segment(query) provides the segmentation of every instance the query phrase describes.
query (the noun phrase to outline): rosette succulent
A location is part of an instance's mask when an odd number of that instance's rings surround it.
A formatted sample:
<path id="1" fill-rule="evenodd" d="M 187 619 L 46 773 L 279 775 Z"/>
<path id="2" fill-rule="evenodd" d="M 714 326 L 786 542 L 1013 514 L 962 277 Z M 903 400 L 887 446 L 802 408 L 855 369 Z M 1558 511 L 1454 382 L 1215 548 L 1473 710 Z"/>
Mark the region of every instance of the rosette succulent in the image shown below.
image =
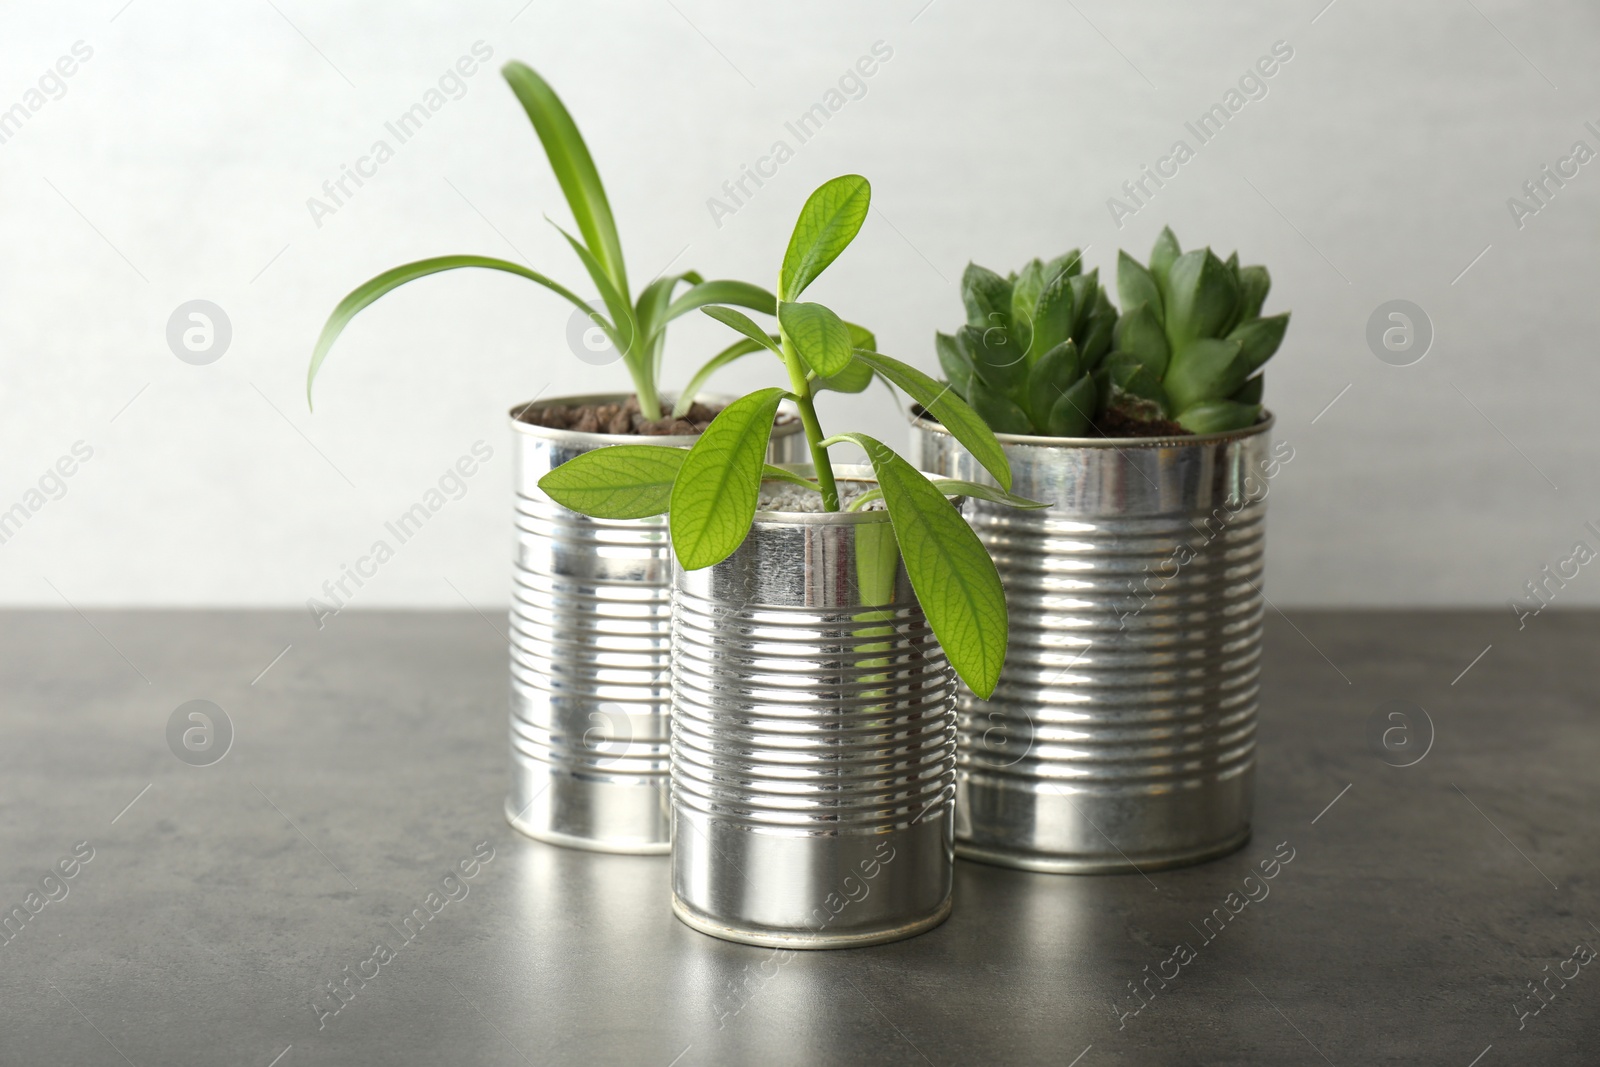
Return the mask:
<path id="1" fill-rule="evenodd" d="M 1080 252 L 1074 250 L 1046 263 L 1036 258 L 1007 278 L 975 264 L 968 264 L 961 287 L 968 320 L 954 335 L 936 334 L 937 357 L 952 388 L 997 432 L 1052 436 L 1080 436 L 1089 430 L 1098 406 L 1098 385 L 1092 374 L 1112 346 L 1117 313 L 1099 282 L 1097 270 L 1082 274 Z"/>
<path id="2" fill-rule="evenodd" d="M 1133 422 L 1173 421 L 1194 434 L 1246 429 L 1260 419 L 1263 378 L 1259 368 L 1277 351 L 1287 328 L 1289 312 L 1262 318 L 1261 311 L 1271 284 L 1265 266 L 1240 266 L 1236 252 L 1223 261 L 1208 248 L 1183 253 L 1170 229 L 1162 229 L 1147 266 L 1119 251 L 1117 286 L 1122 310 L 1114 332 L 1114 347 L 1095 374 L 1103 411 Z"/>

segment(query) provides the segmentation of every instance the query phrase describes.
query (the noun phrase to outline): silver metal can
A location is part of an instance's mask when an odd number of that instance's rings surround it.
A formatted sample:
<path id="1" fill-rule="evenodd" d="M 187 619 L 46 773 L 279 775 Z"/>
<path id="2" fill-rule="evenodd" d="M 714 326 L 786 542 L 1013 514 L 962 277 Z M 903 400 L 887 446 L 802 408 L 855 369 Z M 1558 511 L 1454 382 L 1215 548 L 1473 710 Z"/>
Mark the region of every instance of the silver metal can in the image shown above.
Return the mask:
<path id="1" fill-rule="evenodd" d="M 1038 871 L 1068 873 L 1121 872 L 1184 865 L 1224 855 L 1247 842 L 1251 826 L 1262 627 L 1265 500 L 1280 461 L 1270 448 L 1271 416 L 1247 431 L 1171 438 L 1067 439 L 998 434 L 1012 467 L 1014 493 L 1053 504 L 1049 510 L 1021 511 L 974 499 L 967 517 L 994 559 L 1007 592 L 1011 638 L 999 685 L 988 701 L 960 690 L 956 850 L 963 857 Z M 912 461 L 938 475 L 993 482 L 938 422 L 919 415 L 912 422 Z"/>
<path id="2" fill-rule="evenodd" d="M 624 436 L 549 429 L 520 420 L 525 404 L 510 411 L 514 458 L 513 576 L 510 618 L 511 698 L 511 784 L 505 807 L 510 824 L 532 837 L 560 845 L 612 852 L 664 853 L 669 850 L 668 784 L 671 556 L 667 519 L 603 520 L 580 515 L 553 502 L 536 484 L 546 472 L 582 453 L 617 443 L 688 447 L 694 436 Z M 805 451 L 798 422 L 786 422 L 775 431 L 771 456 L 781 460 Z M 627 399 L 623 394 L 556 398 L 543 404 L 611 403 Z"/>
<path id="3" fill-rule="evenodd" d="M 788 948 L 834 948 L 894 941 L 932 928 L 950 913 L 955 747 L 955 678 L 911 590 L 885 511 L 835 513 L 759 512 L 747 539 L 727 560 L 706 569 L 674 572 L 672 754 L 673 910 L 689 926 L 727 940 Z M 839 466 L 835 473 L 842 482 L 872 480 L 871 468 Z"/>

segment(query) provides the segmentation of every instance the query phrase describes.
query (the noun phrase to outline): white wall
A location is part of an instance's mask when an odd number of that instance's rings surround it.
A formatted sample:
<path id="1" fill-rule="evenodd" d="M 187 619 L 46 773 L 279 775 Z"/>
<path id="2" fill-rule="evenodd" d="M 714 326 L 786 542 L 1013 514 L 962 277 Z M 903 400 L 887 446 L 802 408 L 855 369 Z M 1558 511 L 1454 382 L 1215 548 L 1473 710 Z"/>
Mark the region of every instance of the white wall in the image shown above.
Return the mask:
<path id="1" fill-rule="evenodd" d="M 0 149 L 0 510 L 10 507 L 80 440 L 93 455 L 0 549 L 0 599 L 15 604 L 303 604 L 480 439 L 495 457 L 358 595 L 361 605 L 495 605 L 505 599 L 508 509 L 505 408 L 527 396 L 624 387 L 621 368 L 592 369 L 569 352 L 565 305 L 517 278 L 466 271 L 420 283 L 367 312 L 332 353 L 310 415 L 302 392 L 309 347 L 330 307 L 358 280 L 405 260 L 458 250 L 519 257 L 578 285 L 581 270 L 541 214 L 568 219 L 535 137 L 495 68 L 515 56 L 545 72 L 578 117 L 610 188 L 635 279 L 691 265 L 708 274 L 771 278 L 796 209 L 817 181 L 850 170 L 871 177 L 877 209 L 857 243 L 814 291 L 849 317 L 876 326 L 884 350 L 932 368 L 931 335 L 962 318 L 954 283 L 969 258 L 1002 270 L 1082 244 L 1108 270 L 1120 244 L 1143 256 L 1161 225 L 1273 269 L 1272 309 L 1294 309 L 1290 338 L 1269 369 L 1268 401 L 1296 455 L 1273 489 L 1269 589 L 1284 604 L 1504 604 L 1600 520 L 1594 417 L 1599 163 L 1588 165 L 1519 229 L 1506 200 L 1580 139 L 1600 150 L 1600 15 L 1590 3 L 1441 0 L 1167 3 L 935 0 L 762 6 L 702 0 L 558 4 L 545 0 L 316 4 L 303 0 L 97 0 L 80 4 L 9 4 L 0 15 L 0 110 L 12 106 L 79 40 L 94 54 Z M 734 216 L 713 222 L 706 200 L 760 154 L 878 40 L 894 52 L 866 86 Z M 1294 58 L 1120 230 L 1106 200 L 1188 133 L 1184 128 L 1280 40 Z M 308 202 L 480 40 L 495 57 L 335 214 L 313 221 Z M 1427 358 L 1407 368 L 1380 363 L 1364 341 L 1368 315 L 1393 297 L 1421 304 L 1438 333 Z M 179 362 L 164 339 L 172 310 L 195 297 L 215 301 L 233 323 L 231 348 L 207 367 Z M 828 402 L 828 423 L 905 439 L 883 392 Z M 679 381 L 722 335 L 698 320 L 677 328 L 668 363 Z M 1600 602 L 1600 575 L 1583 575 L 1561 593 L 1565 603 Z M 754 360 L 722 380 L 729 389 L 766 382 L 771 370 Z"/>

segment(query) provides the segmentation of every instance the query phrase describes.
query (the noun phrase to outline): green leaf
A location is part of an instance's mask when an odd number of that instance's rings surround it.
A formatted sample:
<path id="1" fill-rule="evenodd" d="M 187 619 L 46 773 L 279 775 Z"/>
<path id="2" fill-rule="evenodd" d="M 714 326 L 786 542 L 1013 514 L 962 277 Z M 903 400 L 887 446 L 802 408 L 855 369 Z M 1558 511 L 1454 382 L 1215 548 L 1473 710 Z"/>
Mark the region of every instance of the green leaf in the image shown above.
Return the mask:
<path id="1" fill-rule="evenodd" d="M 1116 350 L 1134 356 L 1158 379 L 1166 373 L 1170 358 L 1170 350 L 1165 333 L 1148 304 L 1141 304 L 1121 316 L 1116 327 Z"/>
<path id="2" fill-rule="evenodd" d="M 551 470 L 538 481 L 539 488 L 562 506 L 585 515 L 606 519 L 636 519 L 663 514 L 667 511 L 674 480 L 689 453 L 683 448 L 643 445 L 616 445 L 585 452 Z"/>
<path id="3" fill-rule="evenodd" d="M 1194 434 L 1203 434 L 1227 432 L 1249 428 L 1259 420 L 1261 406 L 1254 404 L 1245 404 L 1227 400 L 1211 400 L 1194 406 L 1180 413 L 1175 420 L 1182 426 Z"/>
<path id="4" fill-rule="evenodd" d="M 756 510 L 765 465 L 764 460 L 779 403 L 789 395 L 784 389 L 774 387 L 758 390 L 729 404 L 712 422 L 689 451 L 672 486 L 670 501 L 670 528 L 674 552 L 685 569 L 693 570 L 715 565 L 735 551 L 747 535 Z"/>
<path id="5" fill-rule="evenodd" d="M 672 412 L 674 417 L 681 418 L 687 414 L 704 385 L 716 371 L 747 354 L 762 350 L 768 346 L 747 338 L 735 342 L 706 362 L 691 378 L 684 388 Z"/>
<path id="6" fill-rule="evenodd" d="M 1158 323 L 1164 321 L 1164 305 L 1160 289 L 1153 274 L 1125 252 L 1119 250 L 1117 288 L 1124 316 L 1142 305 L 1148 308 Z"/>
<path id="7" fill-rule="evenodd" d="M 704 314 L 734 329 L 749 339 L 771 350 L 781 358 L 783 354 L 780 345 L 751 319 L 742 313 L 726 307 L 713 305 L 701 308 Z"/>
<path id="8" fill-rule="evenodd" d="M 1240 312 L 1241 322 L 1259 317 L 1271 285 L 1270 275 L 1266 267 L 1258 265 L 1242 267 L 1239 272 L 1239 281 L 1241 290 L 1240 303 Z"/>
<path id="9" fill-rule="evenodd" d="M 1013 296 L 1012 283 L 987 268 L 969 262 L 963 273 L 961 284 L 962 299 L 968 315 L 968 324 L 982 328 L 997 327 L 1005 328 L 1010 324 Z"/>
<path id="10" fill-rule="evenodd" d="M 819 483 L 795 472 L 766 462 L 763 466 L 762 481 L 780 480 L 800 486 L 821 494 L 821 488 Z"/>
<path id="11" fill-rule="evenodd" d="M 1228 398 L 1236 403 L 1252 405 L 1260 405 L 1264 391 L 1264 374 L 1258 374 L 1248 380 Z"/>
<path id="12" fill-rule="evenodd" d="M 1251 369 L 1243 366 L 1239 341 L 1202 337 L 1175 353 L 1164 379 L 1164 385 L 1172 405 L 1172 410 L 1180 413 L 1203 401 L 1226 398 L 1241 386 Z"/>
<path id="13" fill-rule="evenodd" d="M 1119 317 L 1102 287 L 1096 291 L 1095 305 L 1090 315 L 1089 323 L 1080 346 L 1081 359 L 1086 370 L 1094 368 L 1111 348 L 1115 329 Z"/>
<path id="14" fill-rule="evenodd" d="M 930 482 L 948 497 L 957 496 L 976 498 L 1025 510 L 1036 510 L 1050 508 L 1053 504 L 1022 497 L 1005 491 L 991 485 L 958 479 L 932 478 Z M 882 498 L 882 488 L 874 488 L 854 498 L 846 510 L 859 511 L 867 504 Z"/>
<path id="15" fill-rule="evenodd" d="M 665 275 L 654 280 L 642 290 L 635 304 L 635 318 L 639 325 L 641 334 L 649 341 L 653 341 L 664 325 L 662 315 L 677 285 L 686 281 L 693 285 L 702 283 L 702 278 L 697 272 L 690 271 L 675 275 Z"/>
<path id="16" fill-rule="evenodd" d="M 939 488 L 881 442 L 862 434 L 846 434 L 866 451 L 878 480 L 913 591 L 951 666 L 973 692 L 986 699 L 996 687 L 1006 652 L 1008 628 L 1005 594 L 996 568 L 975 533 Z"/>
<path id="17" fill-rule="evenodd" d="M 1092 424 L 1092 418 L 1097 406 L 1098 390 L 1094 379 L 1084 375 L 1059 395 L 1051 406 L 1042 428 L 1044 435 L 1055 437 L 1081 437 L 1086 435 Z"/>
<path id="18" fill-rule="evenodd" d="M 860 175 L 845 175 L 826 182 L 814 191 L 803 206 L 784 257 L 780 274 L 779 299 L 793 301 L 823 272 L 852 241 L 864 222 L 870 207 L 870 183 Z"/>
<path id="19" fill-rule="evenodd" d="M 1190 342 L 1200 338 L 1215 338 L 1233 312 L 1238 299 L 1237 287 L 1232 272 L 1207 248 L 1183 254 L 1173 263 L 1169 277 L 1169 292 L 1164 323 L 1173 352 L 1181 352 Z"/>
<path id="20" fill-rule="evenodd" d="M 1160 287 L 1165 290 L 1167 285 L 1171 266 L 1181 254 L 1179 244 L 1170 227 L 1164 227 L 1158 237 L 1151 251 L 1149 269 Z"/>
<path id="21" fill-rule="evenodd" d="M 1033 358 L 1037 359 L 1071 337 L 1074 323 L 1077 317 L 1074 284 L 1075 276 L 1062 274 L 1046 284 L 1041 291 L 1036 303 L 1033 320 L 1032 346 L 1028 351 Z"/>
<path id="22" fill-rule="evenodd" d="M 454 269 L 469 268 L 494 269 L 527 278 L 558 294 L 586 312 L 591 311 L 588 303 L 571 291 L 544 275 L 516 263 L 496 258 L 473 255 L 450 255 L 420 260 L 388 270 L 362 284 L 341 300 L 329 317 L 316 343 L 307 373 L 307 400 L 310 407 L 314 381 L 331 347 L 347 324 L 362 310 L 393 290 L 411 281 L 433 274 Z"/>
<path id="23" fill-rule="evenodd" d="M 667 323 L 690 311 L 712 304 L 735 305 L 771 315 L 776 312 L 776 297 L 762 287 L 741 281 L 720 279 L 696 284 L 672 302 L 656 323 L 656 331 L 664 328 Z"/>
<path id="24" fill-rule="evenodd" d="M 1082 254 L 1078 248 L 1072 250 L 1052 260 L 1045 264 L 1043 274 L 1043 282 L 1046 286 L 1054 282 L 1058 277 L 1075 275 L 1081 272 Z"/>
<path id="25" fill-rule="evenodd" d="M 810 383 L 814 391 L 827 390 L 843 393 L 861 393 L 873 382 L 874 373 L 871 367 L 862 361 L 853 358 L 844 370 L 836 375 L 816 378 Z"/>
<path id="26" fill-rule="evenodd" d="M 1017 347 L 1005 329 L 999 326 L 983 327 L 965 325 L 960 328 L 957 335 L 958 342 L 973 367 L 975 377 L 981 379 L 993 390 L 1006 393 L 1021 387 L 1029 370 L 1025 352 Z"/>
<path id="27" fill-rule="evenodd" d="M 606 272 L 604 265 L 580 242 L 551 220 L 552 225 L 564 236 L 580 259 L 600 292 L 601 297 L 612 317 L 611 326 L 606 332 L 626 360 L 638 359 L 633 342 L 638 336 L 638 328 L 633 309 L 624 291 L 618 290 Z"/>
<path id="28" fill-rule="evenodd" d="M 1095 306 L 1098 294 L 1101 290 L 1098 274 L 1098 267 L 1086 274 L 1075 276 L 1070 279 L 1074 302 L 1074 308 L 1072 324 L 1072 337 L 1079 337 L 1087 322 L 1090 314 Z"/>
<path id="29" fill-rule="evenodd" d="M 854 323 L 846 322 L 846 326 L 849 331 L 852 349 L 862 348 L 870 350 L 876 350 L 877 346 L 875 335 L 871 330 Z"/>
<path id="30" fill-rule="evenodd" d="M 596 168 L 578 128 L 555 92 L 538 74 L 521 62 L 512 60 L 503 66 L 502 74 L 530 118 L 586 244 L 616 290 L 626 294 L 629 290 L 620 242 L 607 197 Z"/>
<path id="31" fill-rule="evenodd" d="M 1026 265 L 1012 284 L 1011 306 L 1009 313 L 1011 332 L 1023 350 L 1033 354 L 1032 342 L 1033 322 L 1039 298 L 1047 279 L 1044 273 L 1044 264 L 1036 257 Z"/>
<path id="32" fill-rule="evenodd" d="M 1273 317 L 1252 319 L 1242 323 L 1228 334 L 1228 339 L 1240 343 L 1246 374 L 1252 373 L 1266 362 L 1278 349 L 1287 329 L 1290 313 L 1286 312 Z"/>
<path id="33" fill-rule="evenodd" d="M 778 318 L 784 333 L 806 365 L 819 376 L 829 376 L 843 372 L 853 359 L 850 330 L 830 308 L 818 303 L 780 302 L 778 306 Z"/>
<path id="34" fill-rule="evenodd" d="M 1034 426 L 1042 428 L 1046 425 L 1051 407 L 1064 391 L 1081 377 L 1080 359 L 1076 344 L 1069 339 L 1058 344 L 1039 358 L 1030 371 L 1024 397 Z"/>
<path id="35" fill-rule="evenodd" d="M 1153 375 L 1137 358 L 1125 353 L 1113 353 L 1104 360 L 1103 368 L 1108 397 L 1114 399 L 1114 390 L 1155 403 L 1161 410 L 1163 414 L 1170 409 L 1170 403 L 1161 379 Z"/>
<path id="36" fill-rule="evenodd" d="M 964 397 L 969 392 L 973 374 L 972 363 L 954 337 L 940 332 L 936 332 L 936 351 L 940 365 L 952 387 Z"/>
<path id="37" fill-rule="evenodd" d="M 991 389 L 976 377 L 971 384 L 968 401 L 973 409 L 983 420 L 991 430 L 997 433 L 1028 435 L 1033 433 L 1032 419 L 1022 408 L 1006 396 Z"/>
<path id="38" fill-rule="evenodd" d="M 983 420 L 950 386 L 936 381 L 919 370 L 895 359 L 875 352 L 858 349 L 855 356 L 901 389 L 951 433 L 995 479 L 1001 487 L 1009 490 L 1012 484 L 1012 475 L 1006 453 Z"/>

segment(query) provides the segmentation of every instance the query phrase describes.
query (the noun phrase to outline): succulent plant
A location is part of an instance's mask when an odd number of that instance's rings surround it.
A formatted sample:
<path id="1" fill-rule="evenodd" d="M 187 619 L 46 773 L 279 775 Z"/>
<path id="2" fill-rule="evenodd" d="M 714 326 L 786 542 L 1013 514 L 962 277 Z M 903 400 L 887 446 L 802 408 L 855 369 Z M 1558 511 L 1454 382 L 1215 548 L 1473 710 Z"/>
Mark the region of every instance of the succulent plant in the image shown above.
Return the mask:
<path id="1" fill-rule="evenodd" d="M 1080 253 L 1076 249 L 1049 262 L 1033 259 L 1022 270 L 1005 277 L 970 263 L 962 277 L 962 295 L 969 321 L 953 335 L 936 334 L 937 355 L 951 387 L 997 432 L 1054 436 L 1080 436 L 1089 429 L 1097 408 L 1098 386 L 1091 374 L 1111 347 L 1117 314 L 1099 282 L 1097 270 L 1082 274 Z"/>
<path id="2" fill-rule="evenodd" d="M 1251 427 L 1260 417 L 1263 380 L 1260 368 L 1277 351 L 1288 325 L 1289 312 L 1263 318 L 1260 313 L 1270 287 L 1270 277 L 1265 266 L 1240 266 L 1236 252 L 1224 261 L 1207 248 L 1182 253 L 1171 229 L 1163 229 L 1153 248 L 1148 267 L 1119 251 L 1117 284 L 1122 310 L 1114 332 L 1114 348 L 1095 373 L 1103 410 L 1137 421 L 1171 420 L 1193 433 L 1221 432 Z"/>

